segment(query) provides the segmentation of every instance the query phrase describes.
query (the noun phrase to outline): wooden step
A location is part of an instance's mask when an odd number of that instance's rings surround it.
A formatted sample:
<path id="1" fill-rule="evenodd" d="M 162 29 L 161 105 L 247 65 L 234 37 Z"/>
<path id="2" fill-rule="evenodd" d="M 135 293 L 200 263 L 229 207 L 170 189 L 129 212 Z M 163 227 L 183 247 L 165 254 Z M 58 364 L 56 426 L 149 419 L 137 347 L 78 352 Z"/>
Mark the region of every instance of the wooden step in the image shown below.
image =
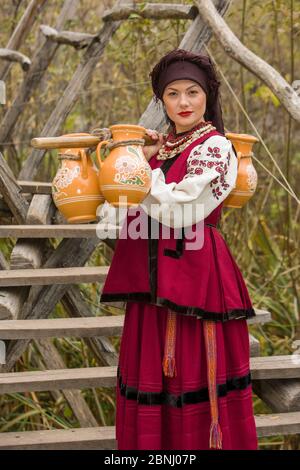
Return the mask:
<path id="1" fill-rule="evenodd" d="M 254 308 L 256 316 L 248 319 L 247 322 L 249 324 L 263 324 L 272 321 L 271 313 L 268 311 L 262 309 L 258 309 Z"/>
<path id="2" fill-rule="evenodd" d="M 109 316 L 70 318 L 41 319 L 25 320 L 4 320 L 0 321 L 0 340 L 17 339 L 23 339 L 72 336 L 77 337 L 108 336 L 121 335 L 124 321 L 124 315 L 113 315 Z M 266 313 L 270 314 L 261 310 L 255 310 L 257 315 L 256 320 L 257 324 L 261 319 L 264 323 L 266 320 Z M 250 347 L 251 345 L 251 334 L 250 336 Z M 248 324 L 253 319 L 248 320 Z M 253 347 L 257 348 L 256 343 Z"/>
<path id="3" fill-rule="evenodd" d="M 115 426 L 106 426 L 104 427 L 81 428 L 36 431 L 14 432 L 9 432 L 1 433 L 0 446 L 0 450 L 31 450 L 60 450 L 64 449 L 69 450 L 75 449 L 82 450 L 95 450 L 99 449 L 112 450 L 117 449 L 117 442 L 115 438 Z M 258 437 L 273 436 L 281 434 L 286 435 L 300 433 L 300 412 L 262 415 L 255 416 L 255 419 Z"/>
<path id="4" fill-rule="evenodd" d="M 70 389 L 86 389 L 94 387 L 115 387 L 117 382 L 117 366 L 106 366 L 104 367 L 74 368 L 68 369 L 61 369 L 37 371 L 4 373 L 0 373 L 0 394 L 19 392 L 38 391 L 46 391 Z"/>
<path id="5" fill-rule="evenodd" d="M 52 194 L 52 184 L 49 182 L 42 182 L 30 181 L 18 180 L 17 182 L 21 188 L 22 192 L 36 194 Z"/>
<path id="6" fill-rule="evenodd" d="M 40 391 L 47 391 L 61 389 L 77 389 L 95 387 L 114 387 L 116 384 L 116 367 L 92 367 L 88 368 L 80 368 L 37 371 L 6 373 L 0 375 L 0 394 L 15 392 Z M 287 378 L 300 378 L 300 365 L 293 364 L 290 356 L 276 356 L 272 357 L 259 357 L 250 359 L 250 367 L 252 379 Z M 283 358 L 280 367 L 278 358 Z"/>
<path id="7" fill-rule="evenodd" d="M 4 225 L 0 226 L 0 238 L 6 238 L 10 237 L 15 238 L 91 238 L 96 237 L 98 232 L 95 230 L 101 230 L 105 228 L 106 231 L 110 230 L 118 234 L 120 226 L 113 225 L 101 226 L 100 221 L 99 223 L 85 224 L 75 224 L 53 225 Z"/>
<path id="8" fill-rule="evenodd" d="M 99 267 L 77 267 L 55 268 L 30 269 L 6 270 L 0 270 L 0 286 L 17 286 L 40 285 L 65 284 L 91 283 L 96 282 L 104 282 L 110 266 L 101 266 Z"/>
<path id="9" fill-rule="evenodd" d="M 64 449 L 73 450 L 111 450 L 116 449 L 115 430 L 115 426 L 105 426 L 101 427 L 81 428 L 76 428 L 64 430 L 60 429 L 56 430 L 13 432 L 1 433 L 0 446 L 0 450 L 20 450 L 24 449 L 31 450 L 60 450 Z"/>
<path id="10" fill-rule="evenodd" d="M 300 433 L 300 411 L 298 412 L 293 412 L 274 414 L 263 415 L 259 415 L 255 416 L 256 427 L 257 429 L 257 433 L 259 437 L 269 436 L 283 434 L 281 435 L 296 434 Z"/>
<path id="11" fill-rule="evenodd" d="M 55 337 L 65 337 L 69 336 L 80 337 L 105 336 L 113 336 L 122 334 L 124 319 L 124 315 L 114 315 L 110 316 L 89 317 L 75 318 L 40 319 L 26 320 L 6 320 L 0 321 L 0 340 L 17 339 L 35 339 Z"/>
<path id="12" fill-rule="evenodd" d="M 279 356 L 270 356 L 256 357 L 250 358 L 250 366 L 252 378 L 253 380 L 270 379 L 283 379 L 300 378 L 300 364 L 299 355 L 283 355 Z"/>

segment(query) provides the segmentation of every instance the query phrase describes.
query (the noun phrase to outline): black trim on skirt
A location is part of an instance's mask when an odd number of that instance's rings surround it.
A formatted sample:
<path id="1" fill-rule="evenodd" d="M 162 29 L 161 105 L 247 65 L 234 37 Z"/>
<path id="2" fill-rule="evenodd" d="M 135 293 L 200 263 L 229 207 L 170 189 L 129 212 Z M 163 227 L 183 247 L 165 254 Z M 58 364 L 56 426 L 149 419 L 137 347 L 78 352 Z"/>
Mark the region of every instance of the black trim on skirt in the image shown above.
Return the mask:
<path id="1" fill-rule="evenodd" d="M 209 395 L 208 388 L 206 387 L 193 391 L 184 392 L 178 395 L 172 394 L 164 391 L 160 392 L 149 392 L 141 391 L 134 387 L 130 387 L 123 383 L 119 368 L 118 366 L 117 373 L 118 387 L 119 387 L 121 395 L 130 400 L 134 400 L 138 402 L 138 404 L 149 405 L 161 405 L 165 404 L 174 407 L 181 408 L 185 405 L 190 404 L 195 404 L 209 401 Z M 236 390 L 245 390 L 251 383 L 251 371 L 246 375 L 232 378 L 227 380 L 226 383 L 221 384 L 217 384 L 217 396 L 222 397 L 227 396 L 228 392 Z"/>
<path id="2" fill-rule="evenodd" d="M 152 302 L 150 292 L 135 292 L 131 293 L 115 293 L 111 294 L 107 293 L 101 295 L 101 302 L 129 301 L 136 302 L 144 302 L 162 307 L 167 307 L 179 314 L 190 316 L 194 316 L 200 319 L 206 320 L 221 321 L 223 322 L 228 320 L 243 319 L 251 318 L 256 316 L 255 310 L 253 308 L 245 309 L 233 309 L 223 313 L 207 311 L 203 309 L 196 307 L 184 306 L 176 304 L 165 298 L 157 297 L 155 298 L 155 302 Z"/>

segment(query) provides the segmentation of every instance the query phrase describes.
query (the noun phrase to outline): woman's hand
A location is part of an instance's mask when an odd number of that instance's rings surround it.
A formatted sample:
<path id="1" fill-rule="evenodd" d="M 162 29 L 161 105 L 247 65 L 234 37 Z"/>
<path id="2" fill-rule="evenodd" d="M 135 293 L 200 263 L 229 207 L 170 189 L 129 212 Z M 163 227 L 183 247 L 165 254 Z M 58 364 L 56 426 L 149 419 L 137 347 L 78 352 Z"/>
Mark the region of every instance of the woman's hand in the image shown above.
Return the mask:
<path id="1" fill-rule="evenodd" d="M 150 136 L 153 141 L 153 145 L 151 145 L 143 146 L 143 151 L 145 158 L 146 158 L 148 162 L 154 154 L 155 155 L 160 149 L 164 143 L 165 139 L 163 134 L 151 129 L 146 129 L 146 134 Z"/>

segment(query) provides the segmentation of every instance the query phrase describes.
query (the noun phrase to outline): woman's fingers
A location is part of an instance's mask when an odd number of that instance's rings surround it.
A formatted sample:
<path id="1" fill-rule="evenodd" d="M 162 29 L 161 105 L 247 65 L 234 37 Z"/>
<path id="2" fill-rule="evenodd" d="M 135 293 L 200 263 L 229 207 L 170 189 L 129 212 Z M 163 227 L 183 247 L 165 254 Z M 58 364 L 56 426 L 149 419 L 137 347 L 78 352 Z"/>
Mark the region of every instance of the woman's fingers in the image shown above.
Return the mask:
<path id="1" fill-rule="evenodd" d="M 147 135 L 148 135 L 154 140 L 155 140 L 159 139 L 159 135 L 157 131 L 150 129 L 146 129 L 146 131 Z"/>

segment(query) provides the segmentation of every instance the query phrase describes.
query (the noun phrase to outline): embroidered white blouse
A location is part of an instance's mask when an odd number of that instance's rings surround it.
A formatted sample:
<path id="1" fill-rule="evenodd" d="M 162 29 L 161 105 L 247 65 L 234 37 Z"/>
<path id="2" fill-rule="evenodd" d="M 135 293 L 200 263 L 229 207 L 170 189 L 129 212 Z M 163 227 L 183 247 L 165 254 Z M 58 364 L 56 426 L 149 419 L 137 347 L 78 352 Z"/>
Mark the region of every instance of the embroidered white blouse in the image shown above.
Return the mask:
<path id="1" fill-rule="evenodd" d="M 166 184 L 164 174 L 160 168 L 152 169 L 152 183 L 150 191 L 140 205 L 148 215 L 162 223 L 173 228 L 179 228 L 189 226 L 199 222 L 207 217 L 219 204 L 225 200 L 236 184 L 238 162 L 230 141 L 224 136 L 217 135 L 209 138 L 203 143 L 193 148 L 187 160 L 187 173 L 179 183 L 174 182 Z M 105 202 L 98 213 L 101 222 L 114 224 L 116 219 L 109 203 Z M 190 206 L 190 211 L 182 210 L 184 206 Z"/>

